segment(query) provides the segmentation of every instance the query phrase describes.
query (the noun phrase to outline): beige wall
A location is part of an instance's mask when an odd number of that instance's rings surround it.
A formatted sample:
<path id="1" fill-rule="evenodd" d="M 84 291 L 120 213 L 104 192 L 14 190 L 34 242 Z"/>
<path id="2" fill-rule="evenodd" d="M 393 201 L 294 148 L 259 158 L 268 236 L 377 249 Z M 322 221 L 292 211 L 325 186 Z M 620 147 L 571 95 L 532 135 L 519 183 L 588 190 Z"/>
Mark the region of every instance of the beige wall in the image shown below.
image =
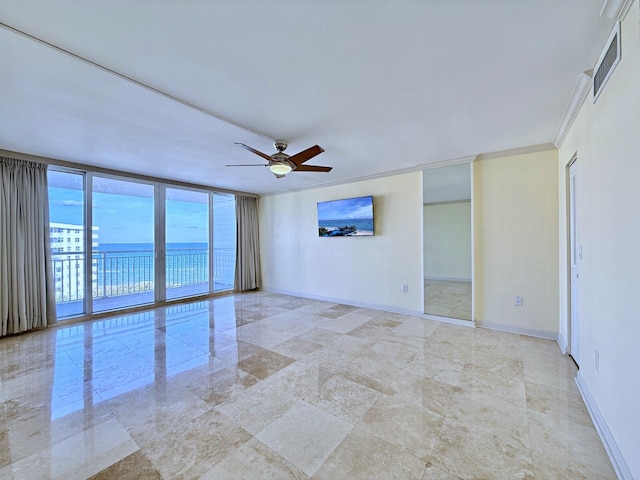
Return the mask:
<path id="1" fill-rule="evenodd" d="M 640 408 L 640 383 L 636 368 L 640 363 L 640 317 L 636 303 L 639 281 L 640 197 L 640 2 L 634 2 L 622 26 L 622 59 L 595 105 L 588 97 L 559 150 L 483 159 L 474 163 L 474 263 L 475 317 L 478 324 L 553 337 L 559 332 L 561 339 L 568 340 L 567 283 L 566 164 L 578 154 L 578 215 L 580 242 L 583 246 L 579 297 L 581 366 L 579 372 L 630 472 L 636 478 L 640 478 Z M 262 198 L 260 220 L 265 285 L 267 289 L 415 311 L 421 311 L 422 251 L 421 224 L 421 173 L 417 173 Z M 318 239 L 315 202 L 371 194 L 375 196 L 376 237 L 357 239 Z M 524 307 L 514 307 L 513 296 L 523 296 Z M 400 283 L 409 283 L 409 294 L 400 293 Z M 600 359 L 599 372 L 595 369 L 594 355 L 597 350 Z"/>
<path id="2" fill-rule="evenodd" d="M 337 300 L 350 304 L 376 306 L 401 311 L 422 312 L 422 171 L 406 174 L 260 198 L 260 235 L 264 289 L 273 291 L 286 292 L 304 296 Z M 317 202 L 366 195 L 374 195 L 375 237 L 347 237 L 319 238 L 317 227 Z M 408 293 L 401 293 L 401 284 L 408 284 Z"/>
<path id="3" fill-rule="evenodd" d="M 474 165 L 474 256 L 475 320 L 480 325 L 556 338 L 558 330 L 558 193 L 557 150 L 553 150 L 477 161 Z M 513 301 L 515 296 L 523 296 L 523 307 L 515 307 Z"/>
<path id="4" fill-rule="evenodd" d="M 639 2 L 634 2 L 622 26 L 622 58 L 595 104 L 588 97 L 560 148 L 558 164 L 559 178 L 560 245 L 561 333 L 565 341 L 569 339 L 567 306 L 566 165 L 577 153 L 577 213 L 579 241 L 583 246 L 583 258 L 580 264 L 579 315 L 580 375 L 586 384 L 634 478 L 640 478 L 640 412 L 638 405 L 640 394 L 640 375 L 636 372 L 640 361 L 640 316 L 636 302 L 640 295 L 640 255 L 638 249 L 640 242 L 640 78 Z M 599 354 L 600 371 L 596 373 L 594 357 L 596 350 Z"/>
<path id="5" fill-rule="evenodd" d="M 456 202 L 424 205 L 424 277 L 431 279 L 440 279 L 471 280 L 471 204 L 468 200 L 461 202 Z"/>

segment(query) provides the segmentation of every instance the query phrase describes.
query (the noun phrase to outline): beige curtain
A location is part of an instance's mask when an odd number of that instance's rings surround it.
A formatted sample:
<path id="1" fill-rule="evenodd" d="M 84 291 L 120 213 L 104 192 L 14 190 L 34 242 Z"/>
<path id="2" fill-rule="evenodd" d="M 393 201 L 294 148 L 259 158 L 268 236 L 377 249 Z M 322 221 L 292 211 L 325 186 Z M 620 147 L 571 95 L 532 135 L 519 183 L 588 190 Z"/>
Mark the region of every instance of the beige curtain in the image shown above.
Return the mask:
<path id="1" fill-rule="evenodd" d="M 56 322 L 55 299 L 49 238 L 49 218 L 47 176 L 47 168 L 45 164 L 0 157 L 0 336 L 7 335 L 47 326 Z"/>
<path id="2" fill-rule="evenodd" d="M 237 241 L 236 256 L 236 261 L 235 282 L 234 287 L 236 291 L 244 291 L 257 289 L 262 286 L 260 259 L 260 249 L 258 231 L 258 198 L 236 195 L 236 204 Z"/>

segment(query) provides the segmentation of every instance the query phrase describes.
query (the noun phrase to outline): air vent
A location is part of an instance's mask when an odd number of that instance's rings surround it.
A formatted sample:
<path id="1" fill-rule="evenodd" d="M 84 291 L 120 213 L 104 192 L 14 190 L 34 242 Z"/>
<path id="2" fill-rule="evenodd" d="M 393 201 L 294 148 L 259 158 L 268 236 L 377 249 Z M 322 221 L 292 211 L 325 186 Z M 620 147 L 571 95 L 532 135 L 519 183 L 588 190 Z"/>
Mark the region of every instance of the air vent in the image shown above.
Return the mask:
<path id="1" fill-rule="evenodd" d="M 617 64 L 619 63 L 621 56 L 620 27 L 620 22 L 617 22 L 596 65 L 594 69 L 593 82 L 593 98 L 594 104 L 602 91 L 607 81 L 610 77 Z"/>

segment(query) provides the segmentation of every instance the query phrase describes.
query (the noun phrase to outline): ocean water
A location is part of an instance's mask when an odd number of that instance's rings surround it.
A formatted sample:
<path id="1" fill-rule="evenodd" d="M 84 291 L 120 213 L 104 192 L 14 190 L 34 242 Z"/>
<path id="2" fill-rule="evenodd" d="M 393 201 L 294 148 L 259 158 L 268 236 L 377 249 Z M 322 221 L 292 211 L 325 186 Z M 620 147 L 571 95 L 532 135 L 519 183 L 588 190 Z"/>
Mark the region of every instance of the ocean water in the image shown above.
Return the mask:
<path id="1" fill-rule="evenodd" d="M 153 251 L 153 243 L 100 243 L 94 251 L 103 252 L 138 252 L 142 251 L 151 252 Z M 207 242 L 198 243 L 192 242 L 194 243 L 167 243 L 167 251 L 176 250 L 206 250 L 208 246 Z"/>
<path id="2" fill-rule="evenodd" d="M 103 243 L 93 250 L 92 254 L 93 260 L 92 269 L 95 273 L 95 283 L 97 288 L 112 293 L 119 290 L 131 291 L 131 289 L 142 291 L 152 289 L 155 275 L 155 256 L 152 243 L 127 243 L 117 244 Z M 166 281 L 168 287 L 174 287 L 208 282 L 209 269 L 208 243 L 168 243 L 167 247 L 166 268 Z M 216 278 L 223 278 L 229 276 L 233 279 L 233 252 L 216 252 Z"/>
<path id="3" fill-rule="evenodd" d="M 365 219 L 349 219 L 327 220 L 318 220 L 318 227 L 323 227 L 329 229 L 329 230 L 347 226 L 355 226 L 358 231 L 363 231 L 374 232 L 374 225 L 373 218 L 367 218 Z"/>

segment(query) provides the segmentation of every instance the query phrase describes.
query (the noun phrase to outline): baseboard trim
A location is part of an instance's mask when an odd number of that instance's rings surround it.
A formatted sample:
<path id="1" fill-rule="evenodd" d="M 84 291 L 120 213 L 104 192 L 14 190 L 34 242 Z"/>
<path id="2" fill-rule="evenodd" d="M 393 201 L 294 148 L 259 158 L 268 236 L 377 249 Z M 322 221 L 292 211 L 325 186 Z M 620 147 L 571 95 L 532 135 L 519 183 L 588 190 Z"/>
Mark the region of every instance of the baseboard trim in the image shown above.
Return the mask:
<path id="1" fill-rule="evenodd" d="M 466 320 L 448 317 L 444 317 L 435 315 L 427 314 L 423 314 L 422 317 L 428 320 L 437 321 L 442 323 L 446 323 L 460 326 L 467 327 L 475 328 L 475 323 L 471 320 Z"/>
<path id="2" fill-rule="evenodd" d="M 262 288 L 261 290 L 266 292 L 287 295 L 304 298 L 359 307 L 412 316 L 434 321 L 468 327 L 475 327 L 474 322 L 465 320 L 457 319 L 426 314 L 422 312 L 383 305 L 359 302 L 331 297 L 327 297 L 278 289 Z"/>
<path id="3" fill-rule="evenodd" d="M 267 288 L 263 287 L 261 290 L 266 292 L 316 300 L 365 308 L 413 316 L 435 321 L 469 327 L 477 327 L 534 337 L 553 340 L 557 340 L 558 333 L 547 331 L 520 328 L 487 322 L 477 322 L 426 314 L 418 311 L 377 304 L 373 304 L 332 297 L 328 297 L 286 290 Z"/>
<path id="4" fill-rule="evenodd" d="M 583 375 L 579 370 L 575 380 L 579 391 L 589 412 L 598 434 L 608 455 L 614 469 L 619 479 L 624 480 L 633 480 L 633 476 L 622 455 L 595 400 L 592 395 Z"/>
<path id="5" fill-rule="evenodd" d="M 441 277 L 425 276 L 424 280 L 437 281 L 451 281 L 466 282 L 471 283 L 471 278 L 453 277 Z"/>
<path id="6" fill-rule="evenodd" d="M 550 331 L 521 328 L 517 327 L 489 322 L 479 321 L 476 320 L 476 325 L 481 328 L 484 328 L 511 333 L 540 338 L 553 340 L 557 340 L 558 333 Z"/>
<path id="7" fill-rule="evenodd" d="M 292 296 L 297 297 L 334 303 L 353 306 L 361 308 L 365 308 L 413 316 L 423 316 L 422 312 L 394 307 L 385 305 L 373 304 L 332 297 L 328 297 L 291 291 L 285 290 L 266 288 L 263 287 L 261 290 L 266 292 Z"/>
<path id="8" fill-rule="evenodd" d="M 565 355 L 567 355 L 568 351 L 568 346 L 566 341 L 563 336 L 559 333 L 557 337 L 557 342 L 560 348 L 561 352 Z"/>

